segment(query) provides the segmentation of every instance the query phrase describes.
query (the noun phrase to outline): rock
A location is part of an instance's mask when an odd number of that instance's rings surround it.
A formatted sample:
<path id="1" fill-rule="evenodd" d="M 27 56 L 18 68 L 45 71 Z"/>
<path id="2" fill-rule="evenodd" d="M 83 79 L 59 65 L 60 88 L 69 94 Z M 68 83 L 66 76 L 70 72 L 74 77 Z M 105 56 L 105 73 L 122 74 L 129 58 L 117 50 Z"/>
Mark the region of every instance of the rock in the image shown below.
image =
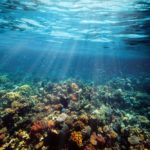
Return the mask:
<path id="1" fill-rule="evenodd" d="M 60 114 L 57 118 L 56 121 L 60 122 L 64 122 L 68 116 L 66 113 L 64 113 Z"/>

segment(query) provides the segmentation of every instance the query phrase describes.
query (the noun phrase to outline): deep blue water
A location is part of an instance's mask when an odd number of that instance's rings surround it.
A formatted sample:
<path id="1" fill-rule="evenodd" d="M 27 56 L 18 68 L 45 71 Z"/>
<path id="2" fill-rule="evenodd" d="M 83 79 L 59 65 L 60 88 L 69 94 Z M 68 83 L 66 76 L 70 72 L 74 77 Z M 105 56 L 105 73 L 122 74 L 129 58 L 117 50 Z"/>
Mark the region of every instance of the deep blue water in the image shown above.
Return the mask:
<path id="1" fill-rule="evenodd" d="M 150 14 L 150 0 L 89 0 L 27 0 L 0 0 L 0 69 L 1 73 L 15 74 L 22 77 L 31 76 L 56 79 L 74 78 L 85 79 L 95 81 L 106 80 L 111 77 L 122 76 L 149 75 L 150 71 Z"/>

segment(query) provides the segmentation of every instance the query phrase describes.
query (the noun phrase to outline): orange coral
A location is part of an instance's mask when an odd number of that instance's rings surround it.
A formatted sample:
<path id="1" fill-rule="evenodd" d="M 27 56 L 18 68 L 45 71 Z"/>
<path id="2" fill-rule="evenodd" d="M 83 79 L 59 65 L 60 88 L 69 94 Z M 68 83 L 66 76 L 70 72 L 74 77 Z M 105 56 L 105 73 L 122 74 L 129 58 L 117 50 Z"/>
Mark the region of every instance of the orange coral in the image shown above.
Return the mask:
<path id="1" fill-rule="evenodd" d="M 101 145 L 105 144 L 105 140 L 103 136 L 100 134 L 96 135 L 96 134 L 97 133 L 93 132 L 90 138 L 90 143 L 93 145 L 97 145 L 99 143 Z"/>
<path id="2" fill-rule="evenodd" d="M 97 145 L 96 134 L 94 131 L 90 137 L 90 143 L 93 145 Z"/>
<path id="3" fill-rule="evenodd" d="M 31 131 L 36 132 L 40 131 L 45 129 L 52 128 L 55 126 L 55 122 L 53 120 L 49 120 L 47 121 L 40 121 L 34 122 L 32 126 L 31 127 Z"/>
<path id="4" fill-rule="evenodd" d="M 49 128 L 53 128 L 55 126 L 55 122 L 52 120 L 48 120 L 47 123 L 47 127 Z"/>
<path id="5" fill-rule="evenodd" d="M 83 141 L 82 143 L 83 138 L 81 133 L 82 132 L 78 131 L 79 132 L 75 131 L 71 133 L 71 135 L 70 139 L 77 144 L 78 147 L 82 147 L 83 145 Z"/>

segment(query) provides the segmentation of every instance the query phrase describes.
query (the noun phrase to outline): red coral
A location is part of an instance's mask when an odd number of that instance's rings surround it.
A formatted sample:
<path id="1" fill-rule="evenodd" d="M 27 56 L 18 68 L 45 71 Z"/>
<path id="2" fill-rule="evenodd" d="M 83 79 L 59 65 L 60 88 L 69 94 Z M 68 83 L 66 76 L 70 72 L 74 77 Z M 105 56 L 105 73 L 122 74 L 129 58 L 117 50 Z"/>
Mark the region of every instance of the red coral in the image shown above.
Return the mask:
<path id="1" fill-rule="evenodd" d="M 4 139 L 5 137 L 5 133 L 1 133 L 0 136 L 0 141 Z"/>
<path id="2" fill-rule="evenodd" d="M 36 132 L 40 131 L 45 129 L 52 128 L 55 126 L 55 122 L 53 120 L 49 120 L 47 121 L 38 121 L 34 122 L 32 126 L 31 127 L 31 131 Z"/>

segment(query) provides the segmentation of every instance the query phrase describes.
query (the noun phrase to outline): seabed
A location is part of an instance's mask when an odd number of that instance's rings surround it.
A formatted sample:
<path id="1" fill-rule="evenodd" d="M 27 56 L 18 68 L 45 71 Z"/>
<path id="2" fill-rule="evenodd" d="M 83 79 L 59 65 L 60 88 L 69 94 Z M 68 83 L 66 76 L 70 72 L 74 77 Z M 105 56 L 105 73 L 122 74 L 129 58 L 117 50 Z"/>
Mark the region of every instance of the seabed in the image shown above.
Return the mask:
<path id="1" fill-rule="evenodd" d="M 146 77 L 142 77 L 136 78 L 132 77 L 128 78 L 122 78 L 120 77 L 110 80 L 103 84 L 97 85 L 90 83 L 83 82 L 78 80 L 70 79 L 64 81 L 54 82 L 47 80 L 43 81 L 39 80 L 35 82 L 34 80 L 20 81 L 15 78 L 5 74 L 1 74 L 0 79 L 0 150 L 77 150 L 136 150 L 150 150 L 150 125 L 149 121 L 150 115 L 150 96 L 149 94 L 150 78 Z"/>

